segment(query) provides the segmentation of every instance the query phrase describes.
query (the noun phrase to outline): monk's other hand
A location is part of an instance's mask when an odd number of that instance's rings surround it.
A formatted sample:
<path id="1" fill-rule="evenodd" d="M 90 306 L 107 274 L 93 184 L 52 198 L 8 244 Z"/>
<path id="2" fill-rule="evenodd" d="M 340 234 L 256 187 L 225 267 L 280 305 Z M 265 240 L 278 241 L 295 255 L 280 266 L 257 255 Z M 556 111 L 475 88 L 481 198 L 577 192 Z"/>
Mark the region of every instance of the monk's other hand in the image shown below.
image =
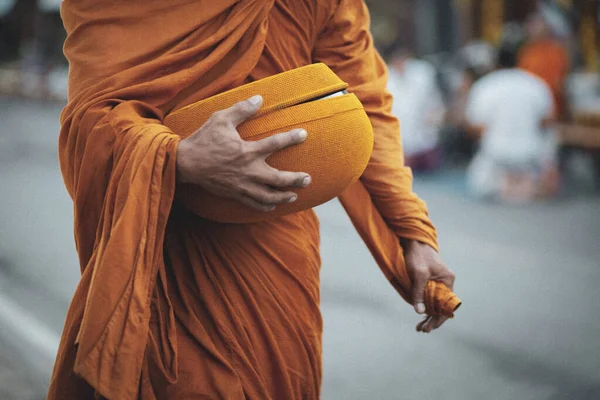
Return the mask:
<path id="1" fill-rule="evenodd" d="M 443 283 L 451 290 L 453 290 L 455 275 L 442 260 L 437 251 L 428 245 L 414 240 L 403 241 L 406 267 L 413 283 L 412 299 L 415 311 L 419 314 L 426 314 L 425 297 L 425 290 L 427 285 L 430 280 L 438 281 Z M 416 329 L 420 332 L 428 333 L 438 328 L 449 318 L 444 316 L 436 316 L 426 315 L 424 319 L 416 325 Z"/>
<path id="2" fill-rule="evenodd" d="M 274 135 L 258 141 L 243 141 L 237 130 L 237 126 L 255 114 L 262 106 L 262 96 L 254 96 L 231 107 L 214 113 L 205 124 L 189 137 L 180 141 L 177 152 L 177 162 L 178 178 L 181 182 L 195 184 L 216 195 L 234 199 L 248 206 L 265 212 L 272 211 L 278 204 L 294 202 L 298 196 L 288 188 L 295 187 L 307 187 L 312 179 L 307 173 L 282 171 L 272 168 L 266 163 L 266 159 L 270 154 L 305 141 L 308 133 L 301 128 Z"/>

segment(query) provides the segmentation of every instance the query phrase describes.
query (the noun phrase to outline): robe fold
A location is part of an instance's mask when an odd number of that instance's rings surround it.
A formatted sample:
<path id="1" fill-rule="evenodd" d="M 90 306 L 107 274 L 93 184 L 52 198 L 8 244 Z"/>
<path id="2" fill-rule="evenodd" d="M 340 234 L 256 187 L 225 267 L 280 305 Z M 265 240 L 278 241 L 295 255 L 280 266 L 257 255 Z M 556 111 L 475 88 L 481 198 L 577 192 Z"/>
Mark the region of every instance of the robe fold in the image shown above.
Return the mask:
<path id="1" fill-rule="evenodd" d="M 61 115 L 59 154 L 65 185 L 74 202 L 75 236 L 82 276 L 69 309 L 47 399 L 80 399 L 107 398 L 113 400 L 148 399 L 318 399 L 320 386 L 322 321 L 319 309 L 319 222 L 313 210 L 254 224 L 220 224 L 197 217 L 174 201 L 176 190 L 176 150 L 180 137 L 160 123 L 169 112 L 244 83 L 315 62 L 324 62 L 345 81 L 363 103 L 374 129 L 375 145 L 371 161 L 360 180 L 339 197 L 343 206 L 388 279 L 407 300 L 412 286 L 405 268 L 399 238 L 416 239 L 437 248 L 436 233 L 423 202 L 412 193 L 411 171 L 404 167 L 397 120 L 390 114 L 392 98 L 385 89 L 387 70 L 370 37 L 368 10 L 360 0 L 276 0 L 164 1 L 64 0 L 60 11 L 68 34 L 64 51 L 70 63 L 69 102 Z"/>

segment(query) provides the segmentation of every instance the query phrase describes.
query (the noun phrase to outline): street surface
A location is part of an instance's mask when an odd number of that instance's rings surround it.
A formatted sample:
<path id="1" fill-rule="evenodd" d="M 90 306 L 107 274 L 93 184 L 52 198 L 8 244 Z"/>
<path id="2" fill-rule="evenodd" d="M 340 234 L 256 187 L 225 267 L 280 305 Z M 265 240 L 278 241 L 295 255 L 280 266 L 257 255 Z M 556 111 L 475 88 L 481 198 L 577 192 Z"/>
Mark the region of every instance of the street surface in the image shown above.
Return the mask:
<path id="1" fill-rule="evenodd" d="M 322 229 L 322 306 L 325 324 L 323 400 L 443 399 L 448 400 L 600 400 L 600 199 L 598 195 L 568 196 L 555 201 L 531 206 L 511 207 L 478 203 L 466 197 L 460 173 L 446 172 L 441 175 L 418 178 L 414 189 L 426 200 L 439 232 L 442 256 L 457 274 L 456 291 L 464 302 L 457 315 L 440 330 L 426 336 L 413 330 L 420 319 L 386 282 L 336 200 L 318 208 Z M 0 400 L 42 400 L 68 303 L 78 279 L 78 267 L 73 241 L 71 204 L 61 179 L 56 153 L 59 105 L 0 99 Z"/>

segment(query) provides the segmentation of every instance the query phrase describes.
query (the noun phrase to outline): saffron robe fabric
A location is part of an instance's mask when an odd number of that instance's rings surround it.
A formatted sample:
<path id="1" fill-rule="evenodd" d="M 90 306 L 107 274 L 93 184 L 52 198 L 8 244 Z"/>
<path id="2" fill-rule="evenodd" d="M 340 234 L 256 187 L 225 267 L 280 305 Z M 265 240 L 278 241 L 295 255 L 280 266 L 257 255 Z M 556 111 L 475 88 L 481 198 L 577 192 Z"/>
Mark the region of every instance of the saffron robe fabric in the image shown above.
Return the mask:
<path id="1" fill-rule="evenodd" d="M 339 198 L 382 269 L 401 295 L 408 299 L 411 283 L 405 269 L 399 238 L 416 239 L 436 247 L 436 235 L 423 202 L 412 193 L 410 172 L 403 164 L 398 122 L 390 113 L 392 99 L 385 89 L 387 69 L 372 44 L 367 7 L 360 0 L 273 0 L 167 1 L 64 0 L 60 9 L 68 35 L 64 51 L 70 63 L 69 102 L 61 116 L 59 155 L 65 185 L 74 202 L 75 236 L 82 276 L 68 312 L 47 399 L 91 399 L 97 397 L 119 400 L 142 399 L 318 399 L 321 377 L 321 316 L 319 310 L 319 223 L 312 209 L 262 223 L 234 225 L 213 223 L 195 216 L 173 201 L 176 190 L 176 150 L 179 137 L 160 123 L 169 112 L 244 83 L 313 62 L 324 62 L 346 81 L 365 106 L 375 132 L 374 152 L 362 179 Z"/>
<path id="2" fill-rule="evenodd" d="M 564 86 L 569 70 L 570 63 L 568 54 L 565 48 L 557 41 L 551 39 L 547 39 L 530 43 L 524 46 L 519 53 L 519 57 L 518 66 L 523 69 L 537 76 L 546 82 L 551 89 L 554 97 L 555 112 L 558 117 L 563 116 L 565 109 L 565 101 Z"/>

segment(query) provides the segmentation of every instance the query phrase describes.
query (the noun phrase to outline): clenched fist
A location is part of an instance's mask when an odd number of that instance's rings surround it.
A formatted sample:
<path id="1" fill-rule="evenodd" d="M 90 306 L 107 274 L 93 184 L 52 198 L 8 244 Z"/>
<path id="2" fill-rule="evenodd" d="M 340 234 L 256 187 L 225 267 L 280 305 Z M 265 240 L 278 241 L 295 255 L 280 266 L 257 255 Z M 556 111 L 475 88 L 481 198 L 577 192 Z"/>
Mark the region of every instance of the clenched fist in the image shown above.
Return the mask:
<path id="1" fill-rule="evenodd" d="M 405 261 L 407 270 L 413 282 L 413 291 L 412 295 L 414 308 L 417 313 L 422 314 L 426 314 L 425 299 L 425 292 L 427 284 L 430 280 L 442 282 L 451 290 L 453 290 L 455 275 L 442 260 L 438 253 L 429 245 L 412 240 L 406 240 L 403 245 L 405 254 Z M 428 333 L 440 327 L 448 318 L 444 316 L 436 316 L 426 315 L 424 319 L 418 323 L 416 329 L 420 332 Z"/>

